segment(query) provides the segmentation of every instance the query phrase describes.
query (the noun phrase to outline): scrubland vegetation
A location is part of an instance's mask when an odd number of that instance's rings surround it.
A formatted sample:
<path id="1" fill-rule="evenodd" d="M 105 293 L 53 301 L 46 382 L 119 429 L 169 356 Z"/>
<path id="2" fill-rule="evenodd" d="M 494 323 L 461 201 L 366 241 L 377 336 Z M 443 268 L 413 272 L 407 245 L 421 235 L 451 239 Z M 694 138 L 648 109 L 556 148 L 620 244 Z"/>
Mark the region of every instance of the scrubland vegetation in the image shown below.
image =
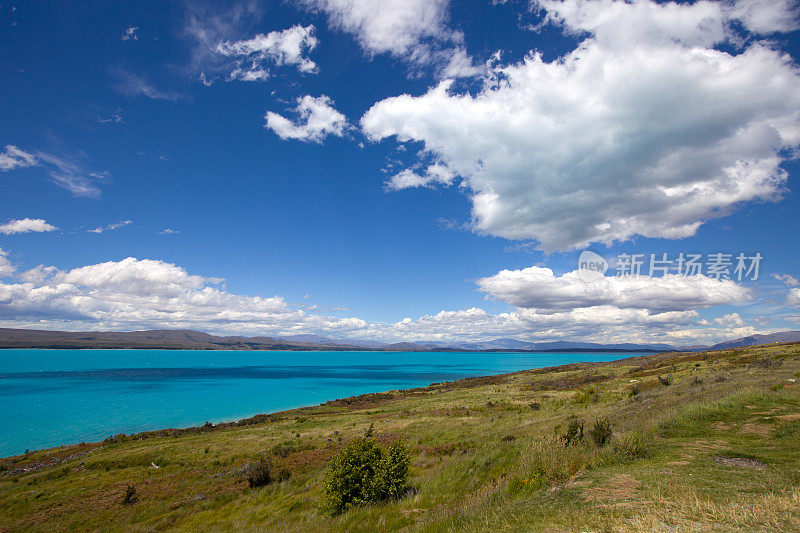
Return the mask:
<path id="1" fill-rule="evenodd" d="M 649 531 L 800 530 L 800 345 L 792 344 L 702 353 L 653 355 L 610 363 L 580 364 L 430 385 L 425 388 L 366 395 L 232 423 L 108 438 L 105 442 L 63 447 L 0 460 L 0 531 L 117 530 L 212 530 L 351 531 L 420 530 Z"/>

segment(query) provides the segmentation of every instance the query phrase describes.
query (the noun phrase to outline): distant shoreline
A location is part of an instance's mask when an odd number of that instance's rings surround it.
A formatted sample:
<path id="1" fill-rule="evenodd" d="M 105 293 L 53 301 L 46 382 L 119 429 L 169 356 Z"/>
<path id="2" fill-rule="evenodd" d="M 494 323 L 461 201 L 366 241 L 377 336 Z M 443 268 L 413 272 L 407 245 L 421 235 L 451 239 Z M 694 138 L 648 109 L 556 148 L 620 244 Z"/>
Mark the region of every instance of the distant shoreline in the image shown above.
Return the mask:
<path id="1" fill-rule="evenodd" d="M 187 351 L 275 352 L 351 352 L 355 353 L 366 352 L 401 353 L 405 352 L 420 353 L 526 353 L 619 353 L 628 354 L 645 353 L 649 354 L 666 353 L 672 353 L 667 350 L 643 349 L 623 349 L 601 348 L 596 349 L 576 348 L 547 349 L 537 350 L 515 349 L 497 349 L 475 350 L 453 348 L 419 349 L 414 350 L 406 349 L 356 348 L 257 348 L 252 349 L 242 348 L 229 348 L 225 347 L 215 348 L 176 347 L 160 346 L 146 346 L 142 347 L 132 346 L 121 347 L 89 346 L 0 346 L 0 350 L 117 350 L 121 351 L 130 350 L 154 350 Z"/>

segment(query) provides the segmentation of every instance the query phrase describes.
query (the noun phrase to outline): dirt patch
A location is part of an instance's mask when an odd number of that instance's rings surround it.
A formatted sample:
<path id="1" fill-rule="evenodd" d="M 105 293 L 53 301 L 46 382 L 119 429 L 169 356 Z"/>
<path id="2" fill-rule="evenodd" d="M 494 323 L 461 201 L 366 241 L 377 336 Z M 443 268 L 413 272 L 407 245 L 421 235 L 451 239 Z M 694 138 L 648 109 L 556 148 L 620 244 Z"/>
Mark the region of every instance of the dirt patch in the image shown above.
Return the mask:
<path id="1" fill-rule="evenodd" d="M 742 426 L 740 433 L 745 434 L 753 434 L 758 435 L 764 437 L 768 437 L 770 434 L 772 429 L 770 425 L 755 423 L 747 423 Z"/>
<path id="2" fill-rule="evenodd" d="M 751 469 L 764 470 L 767 465 L 760 461 L 753 459 L 737 457 L 728 457 L 720 456 L 710 458 L 713 462 L 727 466 L 732 466 Z"/>
<path id="3" fill-rule="evenodd" d="M 675 461 L 667 462 L 666 465 L 671 466 L 684 466 L 690 464 L 690 462 L 689 461 L 681 460 L 677 460 L 679 461 Z"/>
<path id="4" fill-rule="evenodd" d="M 800 412 L 795 414 L 782 415 L 775 417 L 783 421 L 791 421 L 800 420 Z"/>
<path id="5" fill-rule="evenodd" d="M 717 450 L 728 447 L 728 442 L 723 440 L 719 440 L 711 442 L 702 440 L 696 442 L 686 446 L 687 451 L 693 451 L 700 452 Z"/>
<path id="6" fill-rule="evenodd" d="M 731 429 L 731 425 L 728 424 L 724 422 L 718 421 L 720 422 L 715 422 L 710 425 L 711 428 L 717 431 L 723 431 Z"/>
<path id="7" fill-rule="evenodd" d="M 641 485 L 638 481 L 632 477 L 626 474 L 616 474 L 604 483 L 600 485 L 587 488 L 582 491 L 584 498 L 589 501 L 598 502 L 622 502 L 629 501 L 636 497 L 636 489 Z"/>

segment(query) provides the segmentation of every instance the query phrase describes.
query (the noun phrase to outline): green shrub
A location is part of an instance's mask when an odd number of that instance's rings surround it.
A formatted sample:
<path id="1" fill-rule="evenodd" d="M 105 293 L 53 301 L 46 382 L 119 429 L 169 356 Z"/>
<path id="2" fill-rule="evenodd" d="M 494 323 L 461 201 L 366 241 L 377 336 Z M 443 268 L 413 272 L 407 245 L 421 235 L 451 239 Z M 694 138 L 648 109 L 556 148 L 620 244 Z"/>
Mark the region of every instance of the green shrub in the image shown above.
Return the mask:
<path id="1" fill-rule="evenodd" d="M 131 485 L 127 485 L 125 493 L 122 502 L 123 505 L 129 505 L 135 503 L 137 500 L 135 487 Z"/>
<path id="2" fill-rule="evenodd" d="M 351 441 L 333 458 L 326 473 L 325 486 L 325 493 L 328 506 L 333 514 L 339 514 L 352 507 L 399 498 L 408 490 L 407 478 L 410 461 L 410 456 L 403 442 L 394 442 L 385 453 L 374 438 L 365 436 Z"/>
<path id="3" fill-rule="evenodd" d="M 575 403 L 582 404 L 587 403 L 591 401 L 596 402 L 599 398 L 596 391 L 593 387 L 589 387 L 589 388 L 576 391 L 573 396 L 573 400 Z"/>
<path id="4" fill-rule="evenodd" d="M 669 374 L 665 375 L 658 375 L 658 381 L 664 386 L 670 386 L 673 382 L 673 378 L 672 374 Z"/>
<path id="5" fill-rule="evenodd" d="M 644 432 L 635 430 L 618 434 L 614 440 L 613 445 L 614 450 L 619 456 L 630 460 L 638 458 L 649 457 L 650 453 L 651 439 Z"/>
<path id="6" fill-rule="evenodd" d="M 566 432 L 560 437 L 567 447 L 571 444 L 576 445 L 583 441 L 584 435 L 584 422 L 579 420 L 576 418 L 571 418 L 568 423 Z"/>
<path id="7" fill-rule="evenodd" d="M 273 481 L 272 472 L 272 465 L 268 458 L 262 458 L 246 467 L 246 475 L 250 489 L 267 485 Z"/>
<path id="8" fill-rule="evenodd" d="M 611 438 L 613 433 L 612 422 L 609 417 L 597 418 L 589 431 L 589 435 L 597 446 L 600 447 L 604 446 Z"/>

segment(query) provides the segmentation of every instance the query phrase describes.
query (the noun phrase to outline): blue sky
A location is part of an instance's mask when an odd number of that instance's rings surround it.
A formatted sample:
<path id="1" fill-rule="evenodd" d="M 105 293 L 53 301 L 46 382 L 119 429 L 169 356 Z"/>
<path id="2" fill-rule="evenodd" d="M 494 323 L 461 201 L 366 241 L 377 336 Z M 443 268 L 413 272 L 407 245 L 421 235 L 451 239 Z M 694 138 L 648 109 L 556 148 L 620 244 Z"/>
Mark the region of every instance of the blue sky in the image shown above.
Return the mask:
<path id="1" fill-rule="evenodd" d="M 798 327 L 800 260 L 798 253 L 797 149 L 800 142 L 800 79 L 796 6 L 790 1 L 662 4 L 648 2 L 388 1 L 379 9 L 364 0 L 289 0 L 227 3 L 104 3 L 3 2 L 0 8 L 0 71 L 0 188 L 0 326 L 63 329 L 191 328 L 217 333 L 278 336 L 305 332 L 343 338 L 474 340 L 494 338 L 701 343 Z M 587 284 L 573 273 L 584 248 L 611 259 L 620 254 L 762 254 L 759 280 L 720 280 L 710 276 L 619 279 L 611 268 L 604 279 Z"/>

